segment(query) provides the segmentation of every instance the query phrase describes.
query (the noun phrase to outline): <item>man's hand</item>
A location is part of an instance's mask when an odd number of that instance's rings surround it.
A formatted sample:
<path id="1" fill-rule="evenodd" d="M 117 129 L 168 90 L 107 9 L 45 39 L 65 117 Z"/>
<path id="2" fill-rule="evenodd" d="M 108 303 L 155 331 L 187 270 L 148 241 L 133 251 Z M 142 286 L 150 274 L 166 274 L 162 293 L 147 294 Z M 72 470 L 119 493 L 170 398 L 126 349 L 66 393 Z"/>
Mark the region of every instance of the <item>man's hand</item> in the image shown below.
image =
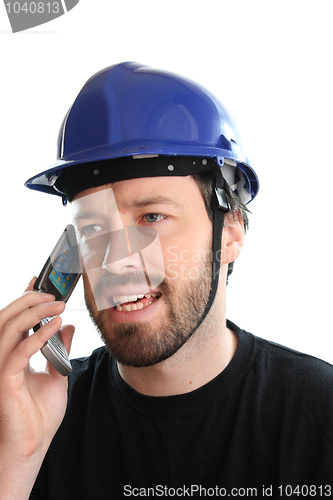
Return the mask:
<path id="1" fill-rule="evenodd" d="M 49 445 L 64 416 L 67 402 L 67 378 L 63 377 L 48 363 L 46 372 L 36 373 L 29 365 L 30 359 L 61 326 L 61 320 L 59 316 L 65 308 L 64 302 L 54 302 L 54 296 L 33 291 L 33 279 L 24 295 L 0 311 L 0 498 L 17 499 L 27 499 Z M 69 351 L 74 329 L 71 325 L 62 329 L 61 333 L 66 349 Z M 35 333 L 29 336 L 28 331 L 44 318 L 56 316 L 53 320 L 42 327 Z"/>

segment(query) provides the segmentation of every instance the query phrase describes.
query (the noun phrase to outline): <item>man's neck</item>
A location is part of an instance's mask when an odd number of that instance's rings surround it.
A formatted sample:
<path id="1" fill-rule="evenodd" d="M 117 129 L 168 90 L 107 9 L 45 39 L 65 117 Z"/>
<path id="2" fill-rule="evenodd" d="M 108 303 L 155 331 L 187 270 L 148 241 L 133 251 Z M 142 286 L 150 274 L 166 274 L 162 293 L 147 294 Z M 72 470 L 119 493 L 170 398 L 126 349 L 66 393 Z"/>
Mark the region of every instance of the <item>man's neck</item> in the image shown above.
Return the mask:
<path id="1" fill-rule="evenodd" d="M 204 323 L 175 355 L 156 365 L 143 368 L 130 367 L 118 364 L 119 373 L 126 383 L 138 392 L 145 395 L 159 397 L 183 394 L 193 391 L 209 382 L 225 369 L 235 354 L 238 343 L 236 334 L 225 326 L 225 321 L 212 331 L 208 322 Z"/>

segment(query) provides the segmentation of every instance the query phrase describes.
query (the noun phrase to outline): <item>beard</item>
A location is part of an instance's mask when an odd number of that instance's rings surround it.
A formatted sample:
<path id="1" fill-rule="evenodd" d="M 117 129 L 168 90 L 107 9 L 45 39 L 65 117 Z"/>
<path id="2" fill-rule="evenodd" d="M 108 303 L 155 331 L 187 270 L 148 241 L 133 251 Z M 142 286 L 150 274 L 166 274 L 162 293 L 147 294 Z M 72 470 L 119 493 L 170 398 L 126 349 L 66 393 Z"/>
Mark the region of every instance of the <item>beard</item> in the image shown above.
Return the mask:
<path id="1" fill-rule="evenodd" d="M 180 287 L 181 280 L 165 278 L 158 288 L 161 293 L 167 309 L 167 314 L 159 319 L 159 325 L 155 326 L 149 321 L 121 323 L 111 323 L 107 310 L 98 311 L 95 302 L 88 278 L 84 275 L 85 302 L 91 318 L 108 350 L 115 360 L 124 365 L 136 367 L 148 367 L 159 363 L 174 355 L 188 340 L 193 334 L 206 308 L 210 293 L 212 278 L 211 259 L 207 258 L 198 270 L 196 279 L 184 279 Z M 102 281 L 109 286 L 125 284 L 147 284 L 144 273 L 139 272 L 120 275 L 107 274 L 97 286 L 100 290 Z"/>

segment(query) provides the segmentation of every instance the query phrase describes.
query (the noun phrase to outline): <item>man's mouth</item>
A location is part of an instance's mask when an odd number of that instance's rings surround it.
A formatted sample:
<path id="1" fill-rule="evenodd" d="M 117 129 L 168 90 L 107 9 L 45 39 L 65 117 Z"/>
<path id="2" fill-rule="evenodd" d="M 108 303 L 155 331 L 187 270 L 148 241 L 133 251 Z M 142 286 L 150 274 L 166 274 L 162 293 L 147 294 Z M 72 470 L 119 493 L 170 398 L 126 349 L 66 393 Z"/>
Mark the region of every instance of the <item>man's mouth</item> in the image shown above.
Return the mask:
<path id="1" fill-rule="evenodd" d="M 160 292 L 134 295 L 114 296 L 112 297 L 113 307 L 115 307 L 117 311 L 122 312 L 128 312 L 141 310 L 147 307 L 158 300 L 162 294 Z"/>

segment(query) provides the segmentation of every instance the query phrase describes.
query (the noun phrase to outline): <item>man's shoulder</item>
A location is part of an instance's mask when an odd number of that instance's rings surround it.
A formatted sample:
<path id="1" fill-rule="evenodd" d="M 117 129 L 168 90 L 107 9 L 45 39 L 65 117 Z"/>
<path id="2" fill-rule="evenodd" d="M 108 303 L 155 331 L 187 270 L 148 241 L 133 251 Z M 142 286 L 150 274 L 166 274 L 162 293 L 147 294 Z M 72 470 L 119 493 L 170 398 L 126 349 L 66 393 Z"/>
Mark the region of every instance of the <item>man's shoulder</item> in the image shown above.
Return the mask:
<path id="1" fill-rule="evenodd" d="M 255 337 L 261 359 L 269 359 L 275 368 L 277 364 L 282 368 L 284 372 L 289 373 L 300 375 L 310 374 L 313 378 L 313 374 L 327 375 L 331 380 L 333 376 L 333 365 L 317 357 L 294 349 L 276 342 L 258 337 Z"/>
<path id="2" fill-rule="evenodd" d="M 252 352 L 252 356 L 251 368 L 248 374 L 251 378 L 254 374 L 260 378 L 261 385 L 265 384 L 265 380 L 269 385 L 275 384 L 275 389 L 284 388 L 293 392 L 301 391 L 305 389 L 310 389 L 324 391 L 333 395 L 333 365 L 312 355 L 301 352 L 281 344 L 255 335 L 239 328 L 235 325 L 229 322 L 239 339 L 239 346 L 246 345 L 251 346 Z"/>
<path id="3" fill-rule="evenodd" d="M 110 356 L 106 348 L 103 346 L 99 347 L 92 351 L 92 353 L 86 356 L 78 358 L 72 359 L 71 362 L 75 371 L 84 371 L 103 362 L 107 361 Z"/>
<path id="4" fill-rule="evenodd" d="M 265 339 L 253 335 L 255 347 L 255 355 L 253 369 L 259 373 L 263 382 L 266 378 L 272 390 L 289 397 L 294 397 L 300 400 L 308 399 L 309 401 L 325 398 L 329 398 L 333 406 L 333 366 L 329 363 L 312 355 L 301 352 L 284 345 Z"/>
<path id="5" fill-rule="evenodd" d="M 88 387 L 95 383 L 97 379 L 102 378 L 105 382 L 109 377 L 113 359 L 110 355 L 105 347 L 99 347 L 92 352 L 89 356 L 73 359 L 71 361 L 73 370 L 69 378 L 69 393 L 75 388 L 81 386 L 88 390 Z"/>

